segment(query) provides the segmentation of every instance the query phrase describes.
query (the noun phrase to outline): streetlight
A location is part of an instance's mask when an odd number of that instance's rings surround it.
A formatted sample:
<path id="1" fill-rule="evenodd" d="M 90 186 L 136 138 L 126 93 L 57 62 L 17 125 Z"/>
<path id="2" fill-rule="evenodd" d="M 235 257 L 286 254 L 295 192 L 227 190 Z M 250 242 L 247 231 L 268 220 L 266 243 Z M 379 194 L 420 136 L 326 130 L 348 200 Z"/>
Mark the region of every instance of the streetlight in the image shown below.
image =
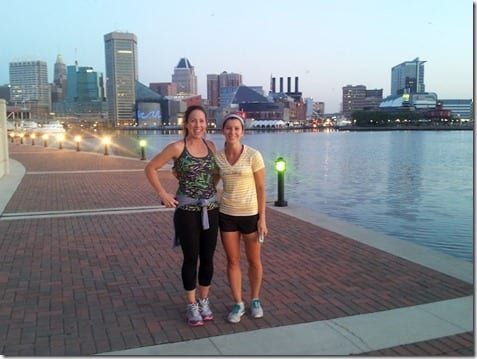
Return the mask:
<path id="1" fill-rule="evenodd" d="M 48 147 L 48 136 L 49 138 L 48 134 L 43 134 L 42 139 L 43 139 L 43 143 L 44 147 Z"/>
<path id="2" fill-rule="evenodd" d="M 109 144 L 111 139 L 109 138 L 111 137 L 105 136 L 107 137 L 103 137 L 102 142 L 104 145 L 104 155 L 108 155 L 109 154 L 108 151 L 108 144 Z"/>
<path id="3" fill-rule="evenodd" d="M 32 144 L 32 146 L 36 144 L 35 143 L 36 134 L 32 133 L 30 136 Z"/>
<path id="4" fill-rule="evenodd" d="M 141 160 L 146 160 L 145 153 L 145 148 L 147 144 L 148 143 L 144 140 L 140 140 L 139 143 L 141 150 Z"/>
<path id="5" fill-rule="evenodd" d="M 65 138 L 66 137 L 62 134 L 58 134 L 56 137 L 58 142 L 59 149 L 62 149 L 63 147 L 63 142 Z"/>
<path id="6" fill-rule="evenodd" d="M 275 170 L 277 171 L 278 181 L 278 199 L 279 200 L 275 201 L 275 206 L 279 207 L 283 207 L 287 206 L 287 201 L 284 200 L 284 174 L 286 170 L 286 161 L 281 157 L 280 157 L 276 159 L 275 164 Z"/>
<path id="7" fill-rule="evenodd" d="M 82 138 L 80 138 L 82 137 L 78 135 L 74 137 L 74 141 L 76 142 L 76 151 L 79 152 L 80 150 L 80 143 Z"/>

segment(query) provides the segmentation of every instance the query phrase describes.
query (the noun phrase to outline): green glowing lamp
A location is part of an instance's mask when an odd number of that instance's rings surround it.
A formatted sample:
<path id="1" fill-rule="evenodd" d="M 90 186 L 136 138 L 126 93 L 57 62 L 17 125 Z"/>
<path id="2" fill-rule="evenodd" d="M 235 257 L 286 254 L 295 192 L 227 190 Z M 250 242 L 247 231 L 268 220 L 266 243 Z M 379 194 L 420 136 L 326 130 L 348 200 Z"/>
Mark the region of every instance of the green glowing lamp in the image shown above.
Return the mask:
<path id="1" fill-rule="evenodd" d="M 278 199 L 279 200 L 275 201 L 275 206 L 282 207 L 287 206 L 287 202 L 284 198 L 284 174 L 286 170 L 286 160 L 281 157 L 280 157 L 276 159 L 275 164 L 275 169 L 277 172 L 277 181 Z"/>
<path id="2" fill-rule="evenodd" d="M 275 164 L 275 170 L 279 173 L 284 173 L 286 170 L 286 161 L 281 157 L 280 157 L 276 159 Z"/>

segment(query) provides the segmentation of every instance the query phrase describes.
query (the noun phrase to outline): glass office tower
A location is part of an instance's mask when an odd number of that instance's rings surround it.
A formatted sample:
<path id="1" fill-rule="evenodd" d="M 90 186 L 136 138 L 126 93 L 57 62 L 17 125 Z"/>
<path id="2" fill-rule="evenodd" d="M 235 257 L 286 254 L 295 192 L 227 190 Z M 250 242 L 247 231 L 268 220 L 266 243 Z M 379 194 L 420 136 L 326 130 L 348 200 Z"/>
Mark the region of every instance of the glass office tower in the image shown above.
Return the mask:
<path id="1" fill-rule="evenodd" d="M 412 94 L 425 92 L 424 77 L 424 63 L 427 61 L 420 61 L 418 57 L 411 61 L 407 61 L 393 67 L 391 77 L 391 95 L 396 96 L 406 93 Z"/>
<path id="2" fill-rule="evenodd" d="M 134 122 L 135 116 L 135 82 L 138 78 L 137 61 L 137 38 L 133 33 L 114 32 L 104 35 L 105 47 L 106 75 L 106 85 L 108 104 L 108 112 L 109 120 L 112 121 L 113 126 L 128 124 Z"/>

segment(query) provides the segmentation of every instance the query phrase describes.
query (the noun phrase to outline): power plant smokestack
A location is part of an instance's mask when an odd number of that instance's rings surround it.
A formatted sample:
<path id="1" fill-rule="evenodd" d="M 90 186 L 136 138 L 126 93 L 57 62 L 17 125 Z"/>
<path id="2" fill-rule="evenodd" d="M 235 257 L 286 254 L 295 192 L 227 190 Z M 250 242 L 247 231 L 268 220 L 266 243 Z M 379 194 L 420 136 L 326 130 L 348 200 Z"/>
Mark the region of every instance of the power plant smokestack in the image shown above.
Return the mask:
<path id="1" fill-rule="evenodd" d="M 298 82 L 299 84 L 299 78 L 297 77 L 295 77 L 295 93 L 298 93 L 299 91 Z"/>
<path id="2" fill-rule="evenodd" d="M 283 77 L 280 77 L 280 93 L 283 93 Z"/>
<path id="3" fill-rule="evenodd" d="M 276 92 L 276 79 L 274 76 L 272 79 L 272 85 L 271 92 L 274 93 Z"/>
<path id="4" fill-rule="evenodd" d="M 287 77 L 287 93 L 290 93 L 291 91 L 291 77 Z"/>

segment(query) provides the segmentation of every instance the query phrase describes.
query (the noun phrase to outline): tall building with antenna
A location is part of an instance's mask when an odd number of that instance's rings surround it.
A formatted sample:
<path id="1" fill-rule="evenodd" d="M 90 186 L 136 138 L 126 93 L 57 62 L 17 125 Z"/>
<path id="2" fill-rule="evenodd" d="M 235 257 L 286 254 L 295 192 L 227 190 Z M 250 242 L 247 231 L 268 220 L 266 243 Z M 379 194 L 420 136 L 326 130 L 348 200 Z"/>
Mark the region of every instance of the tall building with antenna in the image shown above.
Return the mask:
<path id="1" fill-rule="evenodd" d="M 138 79 L 137 54 L 137 38 L 134 34 L 125 32 L 112 32 L 104 35 L 105 48 L 106 82 L 106 93 L 108 101 L 108 114 L 109 120 L 113 126 L 125 124 L 130 124 L 135 117 L 135 84 Z"/>

